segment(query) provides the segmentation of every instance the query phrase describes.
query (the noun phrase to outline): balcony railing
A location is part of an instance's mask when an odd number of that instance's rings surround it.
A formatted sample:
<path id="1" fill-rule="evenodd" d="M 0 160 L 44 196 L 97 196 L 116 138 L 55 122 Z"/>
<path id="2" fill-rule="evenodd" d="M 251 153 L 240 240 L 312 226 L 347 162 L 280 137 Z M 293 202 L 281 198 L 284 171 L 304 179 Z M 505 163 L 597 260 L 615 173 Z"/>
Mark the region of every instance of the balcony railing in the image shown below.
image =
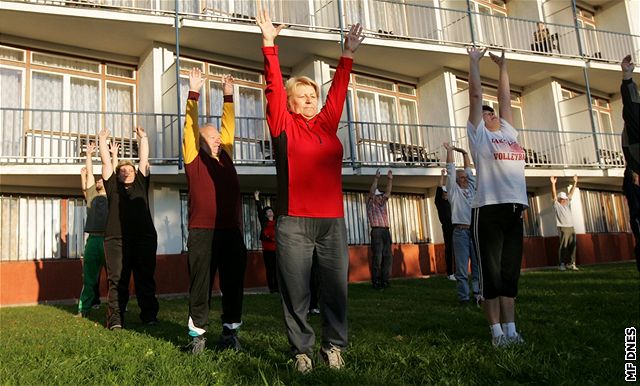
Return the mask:
<path id="1" fill-rule="evenodd" d="M 97 133 L 104 126 L 111 130 L 113 139 L 121 145 L 120 158 L 138 158 L 138 150 L 134 132 L 136 126 L 144 127 L 149 134 L 151 162 L 157 164 L 177 164 L 179 156 L 179 123 L 176 114 L 124 113 L 8 108 L 0 108 L 0 164 L 75 164 L 84 162 L 87 143 L 96 141 Z M 442 167 L 446 154 L 441 143 L 448 142 L 469 150 L 466 127 L 368 122 L 342 122 L 337 133 L 343 145 L 345 165 L 366 166 L 429 167 Z M 519 143 L 526 149 L 528 167 L 570 167 L 624 167 L 620 138 L 617 134 L 597 133 L 595 139 L 592 132 L 558 131 L 528 129 L 520 131 Z M 240 165 L 274 165 L 273 148 L 265 118 L 236 117 L 235 127 L 234 162 Z M 220 116 L 200 116 L 200 123 L 210 122 L 219 127 Z"/>
<path id="2" fill-rule="evenodd" d="M 640 60 L 640 36 L 594 29 L 577 28 L 573 25 L 542 23 L 536 20 L 499 16 L 431 6 L 419 2 L 401 3 L 394 0 L 352 0 L 340 2 L 336 0 L 314 1 L 263 0 L 261 6 L 269 10 L 273 20 L 277 23 L 283 23 L 293 28 L 315 31 L 339 31 L 340 25 L 347 26 L 356 22 L 362 23 L 366 34 L 381 38 L 420 41 L 443 44 L 464 45 L 475 43 L 525 53 L 538 52 L 550 55 L 585 58 L 592 60 L 619 61 L 627 54 L 632 54 L 636 60 Z M 246 24 L 255 22 L 258 3 L 253 1 L 237 0 L 190 0 L 180 2 L 180 13 L 184 18 Z M 170 16 L 175 13 L 175 2 L 171 0 L 23 0 L 24 2 L 62 6 L 107 9 L 135 13 L 147 13 Z"/>

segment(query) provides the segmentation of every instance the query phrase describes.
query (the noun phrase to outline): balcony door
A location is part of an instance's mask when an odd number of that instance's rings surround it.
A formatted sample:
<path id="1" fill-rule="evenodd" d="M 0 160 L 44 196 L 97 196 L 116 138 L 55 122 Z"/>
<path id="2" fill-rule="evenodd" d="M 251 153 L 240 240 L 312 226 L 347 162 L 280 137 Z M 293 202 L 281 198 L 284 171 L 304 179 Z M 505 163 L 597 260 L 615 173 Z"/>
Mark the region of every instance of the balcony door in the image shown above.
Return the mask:
<path id="1" fill-rule="evenodd" d="M 0 160 L 9 157 L 16 157 L 22 155 L 21 150 L 23 141 L 23 130 L 24 114 L 22 110 L 17 110 L 22 107 L 24 83 L 24 72 L 21 68 L 0 67 L 0 83 L 2 86 L 0 89 L 0 129 Z"/>

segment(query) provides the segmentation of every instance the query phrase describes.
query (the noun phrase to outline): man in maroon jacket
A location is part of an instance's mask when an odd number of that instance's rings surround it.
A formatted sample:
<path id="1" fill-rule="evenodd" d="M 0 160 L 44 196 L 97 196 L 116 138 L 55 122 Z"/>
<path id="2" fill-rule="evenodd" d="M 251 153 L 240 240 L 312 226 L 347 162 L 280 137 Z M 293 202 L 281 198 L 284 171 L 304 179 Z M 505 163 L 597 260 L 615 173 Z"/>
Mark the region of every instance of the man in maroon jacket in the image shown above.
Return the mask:
<path id="1" fill-rule="evenodd" d="M 273 43 L 284 26 L 274 27 L 266 11 L 262 11 L 255 19 L 262 32 L 266 82 L 267 120 L 275 149 L 278 187 L 277 258 L 279 281 L 288 338 L 296 359 L 295 366 L 299 372 L 306 373 L 312 369 L 311 357 L 315 342 L 315 334 L 306 317 L 310 298 L 310 278 L 313 250 L 317 250 L 320 281 L 320 304 L 323 320 L 323 331 L 321 355 L 330 368 L 338 369 L 345 365 L 340 352 L 347 347 L 347 297 L 348 253 L 346 228 L 344 220 L 341 173 L 343 150 L 337 131 L 346 96 L 354 53 L 363 39 L 361 26 L 356 23 L 345 37 L 344 48 L 323 108 L 318 114 L 318 85 L 308 77 L 292 77 L 284 86 L 278 56 L 278 47 Z"/>

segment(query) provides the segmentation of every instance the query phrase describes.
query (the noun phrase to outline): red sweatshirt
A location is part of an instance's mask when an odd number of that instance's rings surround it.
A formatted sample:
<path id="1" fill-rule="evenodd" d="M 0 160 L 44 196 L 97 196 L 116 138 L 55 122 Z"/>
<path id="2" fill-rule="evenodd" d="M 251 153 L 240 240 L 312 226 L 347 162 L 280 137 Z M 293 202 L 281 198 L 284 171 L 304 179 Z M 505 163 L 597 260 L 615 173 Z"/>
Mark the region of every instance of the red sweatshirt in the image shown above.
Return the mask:
<path id="1" fill-rule="evenodd" d="M 287 110 L 287 99 L 278 58 L 278 47 L 263 47 L 266 81 L 267 119 L 275 151 L 278 187 L 278 214 L 302 217 L 329 218 L 344 218 L 342 191 L 342 169 L 343 147 L 337 136 L 337 131 L 346 96 L 353 59 L 341 57 L 323 108 L 318 115 L 308 120 L 301 115 L 292 113 Z"/>

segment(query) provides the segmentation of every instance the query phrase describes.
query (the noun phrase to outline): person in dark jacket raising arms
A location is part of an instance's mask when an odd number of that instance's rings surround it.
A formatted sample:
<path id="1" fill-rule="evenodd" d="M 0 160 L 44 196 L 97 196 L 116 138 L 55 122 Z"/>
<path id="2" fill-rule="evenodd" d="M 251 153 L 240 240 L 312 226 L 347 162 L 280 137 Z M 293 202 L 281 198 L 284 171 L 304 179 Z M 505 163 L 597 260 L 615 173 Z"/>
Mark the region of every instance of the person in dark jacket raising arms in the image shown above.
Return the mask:
<path id="1" fill-rule="evenodd" d="M 213 124 L 198 125 L 198 107 L 199 91 L 204 83 L 201 71 L 195 68 L 189 73 L 189 93 L 187 101 L 183 143 L 183 150 L 189 194 L 189 216 L 188 263 L 190 283 L 189 292 L 189 316 L 188 321 L 189 335 L 193 338 L 190 347 L 191 354 L 200 354 L 205 348 L 205 334 L 208 327 L 212 285 L 216 272 L 219 272 L 220 289 L 222 293 L 222 332 L 218 341 L 218 348 L 225 349 L 241 350 L 237 335 L 242 322 L 242 312 L 244 280 L 246 265 L 246 249 L 241 229 L 241 202 L 238 176 L 232 159 L 233 153 L 234 129 L 233 78 L 227 74 L 222 77 L 223 101 L 222 125 L 220 132 Z"/>
<path id="2" fill-rule="evenodd" d="M 323 108 L 318 114 L 319 88 L 314 81 L 306 77 L 292 77 L 284 84 L 281 74 L 277 46 L 273 43 L 284 26 L 274 26 L 267 12 L 263 10 L 255 17 L 262 33 L 266 83 L 267 120 L 275 149 L 278 187 L 277 256 L 279 283 L 288 338 L 295 357 L 295 367 L 301 374 L 312 370 L 311 358 L 315 342 L 315 334 L 306 317 L 309 304 L 310 290 L 309 280 L 314 247 L 317 251 L 320 281 L 320 304 L 323 320 L 323 331 L 321 355 L 330 368 L 339 369 L 345 365 L 341 353 L 347 347 L 347 299 L 348 257 L 346 226 L 344 220 L 341 173 L 343 150 L 337 131 L 346 96 L 354 53 L 364 38 L 360 24 L 353 25 L 345 37 L 343 51 Z"/>

